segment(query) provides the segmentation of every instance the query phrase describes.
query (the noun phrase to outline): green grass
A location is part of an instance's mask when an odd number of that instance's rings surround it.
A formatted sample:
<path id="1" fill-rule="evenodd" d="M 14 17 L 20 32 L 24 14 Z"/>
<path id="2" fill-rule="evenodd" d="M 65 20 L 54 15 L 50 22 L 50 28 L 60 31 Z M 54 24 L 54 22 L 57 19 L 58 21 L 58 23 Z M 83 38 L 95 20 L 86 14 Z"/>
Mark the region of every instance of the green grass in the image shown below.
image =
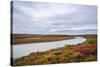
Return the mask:
<path id="1" fill-rule="evenodd" d="M 88 40 L 83 43 L 84 44 L 97 44 L 97 35 L 85 35 L 82 37 L 84 37 Z"/>

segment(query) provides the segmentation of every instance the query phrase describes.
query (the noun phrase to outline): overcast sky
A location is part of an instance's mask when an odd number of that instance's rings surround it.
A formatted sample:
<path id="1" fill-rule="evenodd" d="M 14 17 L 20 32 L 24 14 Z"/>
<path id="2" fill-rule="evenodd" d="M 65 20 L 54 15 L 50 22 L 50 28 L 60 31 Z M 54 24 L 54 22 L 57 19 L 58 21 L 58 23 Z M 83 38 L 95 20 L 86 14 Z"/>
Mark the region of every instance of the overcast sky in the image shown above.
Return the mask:
<path id="1" fill-rule="evenodd" d="M 13 33 L 22 34 L 96 34 L 97 28 L 97 16 L 96 11 L 97 13 L 97 7 L 92 5 L 93 6 L 87 5 L 80 5 L 70 4 L 54 3 L 49 3 L 37 2 L 25 1 L 27 2 L 23 1 L 14 1 L 13 4 Z"/>

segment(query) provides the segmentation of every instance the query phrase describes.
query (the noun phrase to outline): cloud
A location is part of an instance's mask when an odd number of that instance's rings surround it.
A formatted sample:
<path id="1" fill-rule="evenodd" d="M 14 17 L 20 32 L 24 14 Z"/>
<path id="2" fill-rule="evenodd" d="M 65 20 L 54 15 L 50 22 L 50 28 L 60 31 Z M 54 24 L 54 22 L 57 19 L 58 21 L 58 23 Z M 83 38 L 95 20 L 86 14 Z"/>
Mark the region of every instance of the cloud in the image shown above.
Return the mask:
<path id="1" fill-rule="evenodd" d="M 85 31 L 84 30 L 91 30 L 96 31 L 93 33 L 96 33 L 97 25 L 97 10 L 96 6 L 82 5 L 69 4 L 53 3 L 45 3 L 39 2 L 23 1 L 14 1 L 13 6 L 13 33 L 18 33 L 35 34 L 59 34 L 64 33 L 62 34 L 67 34 L 69 30 L 75 31 L 76 30 L 78 35 L 79 33 L 80 35 L 80 31 L 84 31 L 84 33 L 87 32 L 87 33 L 91 33 L 91 32 Z"/>

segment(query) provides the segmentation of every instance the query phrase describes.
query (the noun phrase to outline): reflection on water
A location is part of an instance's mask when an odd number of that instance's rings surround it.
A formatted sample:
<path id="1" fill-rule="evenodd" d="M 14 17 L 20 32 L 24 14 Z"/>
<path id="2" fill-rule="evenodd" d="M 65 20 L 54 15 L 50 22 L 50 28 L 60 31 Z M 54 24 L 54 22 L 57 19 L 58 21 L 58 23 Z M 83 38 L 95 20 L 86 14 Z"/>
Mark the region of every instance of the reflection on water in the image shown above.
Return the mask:
<path id="1" fill-rule="evenodd" d="M 75 39 L 63 40 L 61 41 L 49 42 L 36 43 L 32 43 L 19 45 L 13 45 L 13 58 L 15 58 L 27 55 L 33 52 L 41 51 L 45 51 L 50 49 L 59 48 L 57 47 L 62 47 L 68 44 L 69 45 L 75 45 L 79 43 L 81 43 L 85 41 L 86 41 L 86 39 L 82 37 L 75 37 Z"/>

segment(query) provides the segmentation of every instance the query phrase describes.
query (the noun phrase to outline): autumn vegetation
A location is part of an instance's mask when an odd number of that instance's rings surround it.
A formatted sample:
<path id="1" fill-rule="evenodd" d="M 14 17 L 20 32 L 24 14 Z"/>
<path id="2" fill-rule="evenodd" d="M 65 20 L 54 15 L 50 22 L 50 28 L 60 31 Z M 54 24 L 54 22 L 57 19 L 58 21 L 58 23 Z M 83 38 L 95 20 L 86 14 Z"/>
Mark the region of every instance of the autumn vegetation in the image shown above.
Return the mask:
<path id="1" fill-rule="evenodd" d="M 34 65 L 47 64 L 51 64 L 62 63 L 66 63 L 81 62 L 85 62 L 96 61 L 97 59 L 97 35 L 81 35 L 81 36 L 86 38 L 88 40 L 86 41 L 83 43 L 82 43 L 75 45 L 66 45 L 66 46 L 55 49 L 53 49 L 43 52 L 34 52 L 28 55 L 29 56 L 24 56 L 19 58 L 13 59 L 13 64 L 12 64 L 13 66 L 28 65 Z"/>
<path id="2" fill-rule="evenodd" d="M 63 40 L 75 38 L 71 35 L 42 35 L 28 34 L 11 34 L 12 38 L 11 36 L 12 40 L 11 38 L 12 42 L 12 45 L 18 45 L 23 44 L 26 43 L 24 44 L 29 43 L 34 43 L 45 42 L 49 42 Z"/>

